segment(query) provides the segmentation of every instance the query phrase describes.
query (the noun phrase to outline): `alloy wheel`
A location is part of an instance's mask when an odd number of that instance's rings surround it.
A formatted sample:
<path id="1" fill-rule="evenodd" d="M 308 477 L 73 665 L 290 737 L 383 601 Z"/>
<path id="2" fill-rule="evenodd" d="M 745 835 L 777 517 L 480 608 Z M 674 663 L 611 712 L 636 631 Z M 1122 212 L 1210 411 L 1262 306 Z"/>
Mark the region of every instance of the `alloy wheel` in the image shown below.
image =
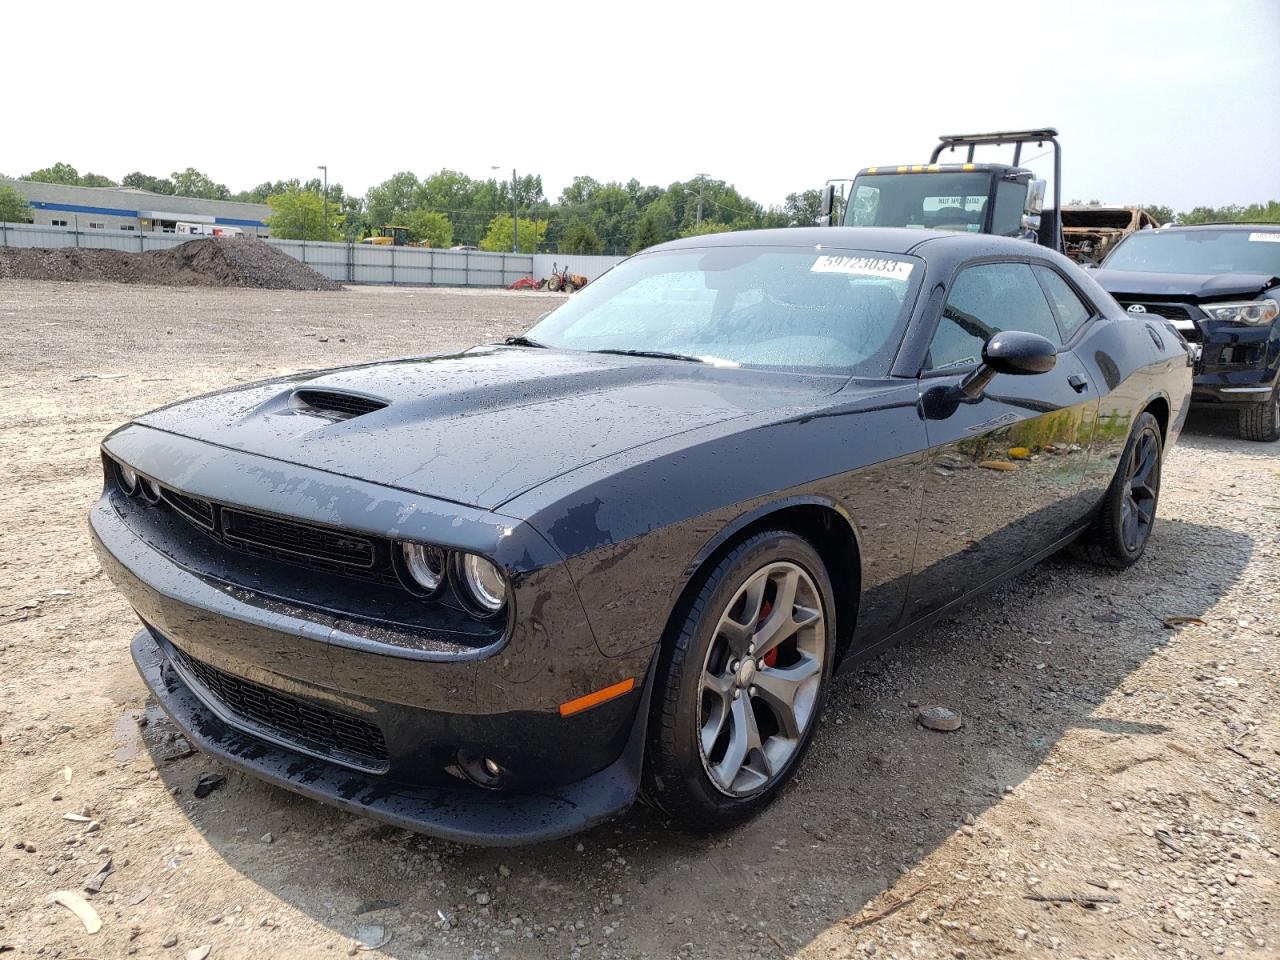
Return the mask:
<path id="1" fill-rule="evenodd" d="M 1137 552 L 1149 535 L 1154 519 L 1159 484 L 1158 469 L 1160 453 L 1158 439 L 1151 430 L 1144 430 L 1138 437 L 1133 447 L 1126 469 L 1124 495 L 1122 502 L 1121 531 L 1125 547 L 1131 552 Z"/>
<path id="2" fill-rule="evenodd" d="M 799 565 L 779 560 L 753 573 L 740 587 L 719 618 L 702 670 L 697 723 L 699 748 L 705 771 L 715 788 L 728 795 L 740 798 L 760 792 L 784 772 L 804 740 L 816 712 L 826 656 L 826 628 L 822 599 L 812 577 Z"/>

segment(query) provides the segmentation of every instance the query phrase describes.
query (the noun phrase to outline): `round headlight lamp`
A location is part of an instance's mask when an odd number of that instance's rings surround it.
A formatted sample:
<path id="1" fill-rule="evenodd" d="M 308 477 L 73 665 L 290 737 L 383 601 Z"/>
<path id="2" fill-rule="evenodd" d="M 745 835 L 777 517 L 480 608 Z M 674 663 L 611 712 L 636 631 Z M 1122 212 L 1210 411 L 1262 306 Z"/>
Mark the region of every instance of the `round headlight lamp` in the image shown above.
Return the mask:
<path id="1" fill-rule="evenodd" d="M 493 616 L 502 611 L 506 604 L 507 592 L 507 581 L 502 571 L 493 563 L 485 558 L 475 554 L 462 554 L 460 562 L 462 586 L 469 599 L 481 613 L 487 616 Z"/>
<path id="2" fill-rule="evenodd" d="M 142 478 L 142 490 L 144 498 L 151 503 L 159 503 L 161 499 L 161 488 L 157 482 L 148 478 Z"/>
<path id="3" fill-rule="evenodd" d="M 138 492 L 139 486 L 139 476 L 132 468 L 118 461 L 115 464 L 119 484 L 124 493 L 129 496 L 133 496 Z"/>
<path id="4" fill-rule="evenodd" d="M 432 593 L 439 589 L 443 581 L 445 573 L 445 554 L 440 548 L 405 542 L 401 547 L 404 568 L 416 587 L 428 593 Z"/>

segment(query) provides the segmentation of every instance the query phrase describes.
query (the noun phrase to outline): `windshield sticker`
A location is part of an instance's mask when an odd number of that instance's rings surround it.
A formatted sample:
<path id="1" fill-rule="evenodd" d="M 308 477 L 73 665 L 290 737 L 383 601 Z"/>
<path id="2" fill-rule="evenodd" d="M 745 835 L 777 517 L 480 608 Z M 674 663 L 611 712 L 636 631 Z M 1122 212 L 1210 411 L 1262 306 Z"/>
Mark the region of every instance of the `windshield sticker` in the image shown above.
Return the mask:
<path id="1" fill-rule="evenodd" d="M 909 279 L 914 267 L 911 263 L 884 258 L 836 256 L 819 256 L 811 267 L 811 272 L 828 273 L 836 273 L 887 278 L 905 281 Z"/>
<path id="2" fill-rule="evenodd" d="M 1248 240 L 1251 242 L 1271 242 L 1280 243 L 1280 233 L 1274 233 L 1254 232 L 1249 235 Z"/>

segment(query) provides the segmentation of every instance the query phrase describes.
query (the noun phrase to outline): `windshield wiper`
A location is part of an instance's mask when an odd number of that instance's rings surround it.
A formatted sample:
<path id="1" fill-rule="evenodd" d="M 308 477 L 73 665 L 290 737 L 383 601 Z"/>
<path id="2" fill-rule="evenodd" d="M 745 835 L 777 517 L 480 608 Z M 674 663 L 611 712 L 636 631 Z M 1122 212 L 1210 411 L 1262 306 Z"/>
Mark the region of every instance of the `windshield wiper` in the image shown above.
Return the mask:
<path id="1" fill-rule="evenodd" d="M 510 345 L 540 348 L 546 348 L 546 345 L 531 339 L 525 336 L 521 335 L 508 337 L 502 342 L 506 345 Z"/>
<path id="2" fill-rule="evenodd" d="M 688 362 L 701 363 L 706 362 L 703 358 L 677 353 L 663 351 L 626 349 L 602 349 L 589 351 L 593 353 L 676 360 Z"/>

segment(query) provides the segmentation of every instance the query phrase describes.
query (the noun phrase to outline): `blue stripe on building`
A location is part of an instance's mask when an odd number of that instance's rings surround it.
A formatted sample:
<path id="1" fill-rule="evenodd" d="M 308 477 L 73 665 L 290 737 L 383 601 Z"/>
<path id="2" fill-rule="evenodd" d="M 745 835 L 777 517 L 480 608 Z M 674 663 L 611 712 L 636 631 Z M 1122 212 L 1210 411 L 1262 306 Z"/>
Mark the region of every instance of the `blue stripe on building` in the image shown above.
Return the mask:
<path id="1" fill-rule="evenodd" d="M 31 201 L 30 205 L 35 208 L 54 211 L 141 219 L 140 211 L 132 210 L 40 201 Z M 213 221 L 217 224 L 263 228 L 267 226 L 265 222 L 248 219 L 221 217 L 215 217 Z"/>

